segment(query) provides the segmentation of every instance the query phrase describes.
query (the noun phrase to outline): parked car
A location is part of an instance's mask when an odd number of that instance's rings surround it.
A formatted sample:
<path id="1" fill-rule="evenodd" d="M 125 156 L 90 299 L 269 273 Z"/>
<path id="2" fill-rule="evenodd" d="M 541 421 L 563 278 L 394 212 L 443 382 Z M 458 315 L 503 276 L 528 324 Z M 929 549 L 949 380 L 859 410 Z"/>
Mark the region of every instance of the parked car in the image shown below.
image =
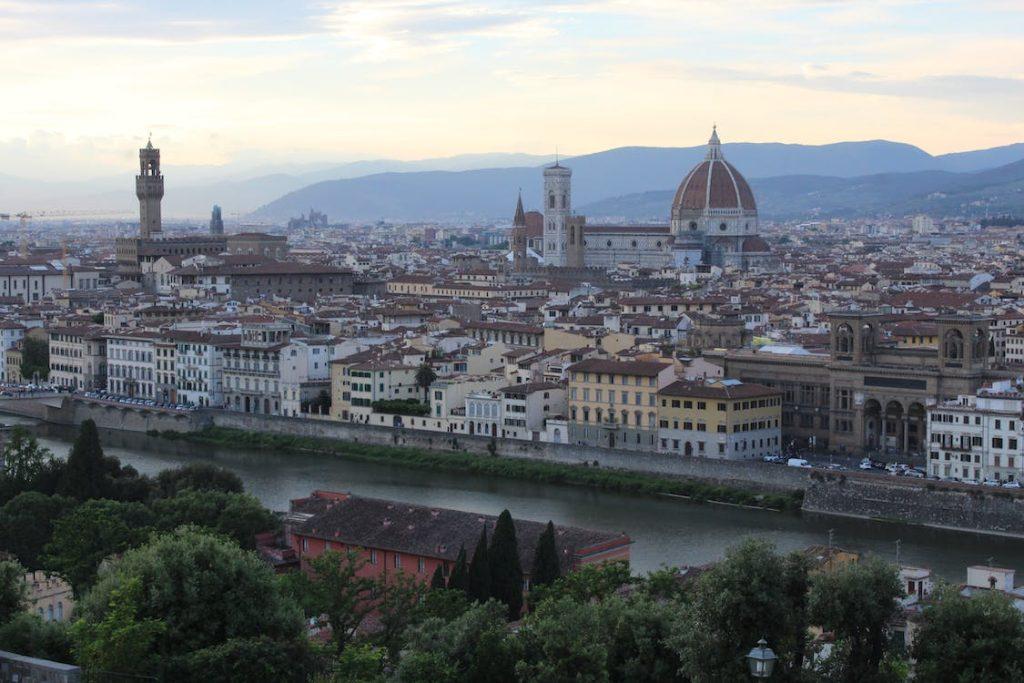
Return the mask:
<path id="1" fill-rule="evenodd" d="M 1017 489 L 1023 488 L 1022 487 L 1019 481 L 1009 481 L 1002 484 L 1002 488 Z"/>
<path id="2" fill-rule="evenodd" d="M 997 487 L 1002 486 L 998 480 L 987 479 L 982 482 L 984 486 Z"/>
<path id="3" fill-rule="evenodd" d="M 904 472 L 904 476 L 915 478 L 923 479 L 927 476 L 925 472 L 919 469 L 913 468 L 909 468 Z"/>
<path id="4" fill-rule="evenodd" d="M 801 458 L 789 458 L 786 464 L 791 467 L 810 468 L 811 464 L 805 459 Z"/>

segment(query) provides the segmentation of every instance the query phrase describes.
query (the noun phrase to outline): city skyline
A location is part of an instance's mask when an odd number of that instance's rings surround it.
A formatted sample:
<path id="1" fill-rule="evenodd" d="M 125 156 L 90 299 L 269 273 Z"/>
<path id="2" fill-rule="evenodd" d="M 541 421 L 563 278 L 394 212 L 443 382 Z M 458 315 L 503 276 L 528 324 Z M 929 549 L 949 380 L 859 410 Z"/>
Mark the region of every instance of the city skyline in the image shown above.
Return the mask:
<path id="1" fill-rule="evenodd" d="M 10 67 L 0 78 L 9 103 L 0 132 L 0 172 L 29 177 L 66 178 L 120 173 L 150 131 L 184 165 L 300 163 L 378 158 L 416 159 L 466 153 L 515 152 L 581 154 L 624 145 L 685 146 L 702 139 L 713 121 L 728 131 L 729 140 L 820 144 L 848 140 L 886 139 L 914 144 L 933 154 L 997 146 L 1024 140 L 1024 125 L 1017 116 L 1024 93 L 1019 75 L 1024 49 L 1016 38 L 1024 24 L 1024 8 L 1002 1 L 922 3 L 894 0 L 860 3 L 788 0 L 731 3 L 643 1 L 488 2 L 473 0 L 392 0 L 302 3 L 283 10 L 276 2 L 222 3 L 23 2 L 0 1 L 0 32 Z"/>

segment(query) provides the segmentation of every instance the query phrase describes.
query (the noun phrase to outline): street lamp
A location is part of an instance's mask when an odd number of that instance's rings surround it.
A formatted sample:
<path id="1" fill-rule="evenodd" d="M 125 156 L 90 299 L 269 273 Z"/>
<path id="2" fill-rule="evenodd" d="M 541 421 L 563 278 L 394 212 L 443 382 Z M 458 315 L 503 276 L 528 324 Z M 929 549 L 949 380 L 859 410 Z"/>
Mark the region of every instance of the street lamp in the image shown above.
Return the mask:
<path id="1" fill-rule="evenodd" d="M 756 647 L 752 648 L 746 657 L 750 670 L 751 676 L 756 679 L 766 679 L 770 677 L 773 671 L 777 657 L 771 648 L 768 648 L 766 640 L 762 638 L 758 642 Z"/>

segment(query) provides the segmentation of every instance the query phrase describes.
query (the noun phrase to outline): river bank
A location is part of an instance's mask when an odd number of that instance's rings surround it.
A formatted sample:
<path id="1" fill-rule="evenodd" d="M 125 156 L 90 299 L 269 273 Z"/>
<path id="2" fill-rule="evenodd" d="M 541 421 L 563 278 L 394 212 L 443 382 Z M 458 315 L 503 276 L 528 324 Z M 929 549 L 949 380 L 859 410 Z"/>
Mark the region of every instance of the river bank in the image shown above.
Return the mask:
<path id="1" fill-rule="evenodd" d="M 708 483 L 696 480 L 600 467 L 597 463 L 575 465 L 503 456 L 493 453 L 483 456 L 462 451 L 442 451 L 400 446 L 384 446 L 331 439 L 247 431 L 223 427 L 209 427 L 197 432 L 150 432 L 151 436 L 229 448 L 248 448 L 287 453 L 313 453 L 379 463 L 398 464 L 411 468 L 461 472 L 547 483 L 596 488 L 605 491 L 649 495 L 669 495 L 685 498 L 694 502 L 710 502 L 779 511 L 798 511 L 802 504 L 802 490 L 785 493 L 765 492 Z"/>

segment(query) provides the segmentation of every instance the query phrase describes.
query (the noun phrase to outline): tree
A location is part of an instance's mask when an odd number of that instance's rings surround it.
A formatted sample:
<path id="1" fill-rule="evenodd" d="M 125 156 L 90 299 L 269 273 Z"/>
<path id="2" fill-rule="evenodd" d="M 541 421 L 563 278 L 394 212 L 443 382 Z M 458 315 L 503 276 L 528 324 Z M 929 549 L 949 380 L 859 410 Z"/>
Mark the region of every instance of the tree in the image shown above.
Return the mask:
<path id="1" fill-rule="evenodd" d="M 470 598 L 477 602 L 485 602 L 491 597 L 491 586 L 490 565 L 488 556 L 487 535 L 486 525 L 484 527 L 468 568 L 467 587 L 467 592 Z"/>
<path id="2" fill-rule="evenodd" d="M 95 422 L 90 418 L 81 423 L 78 435 L 73 445 L 66 464 L 64 475 L 59 487 L 59 493 L 81 500 L 103 497 L 105 489 L 105 474 L 107 467 Z"/>
<path id="3" fill-rule="evenodd" d="M 61 496 L 50 496 L 34 491 L 26 491 L 7 502 L 0 510 L 0 546 L 16 556 L 24 566 L 35 569 L 40 567 L 40 559 L 44 548 L 51 538 L 56 521 L 73 509 L 76 504 L 74 500 Z"/>
<path id="4" fill-rule="evenodd" d="M 680 673 L 696 681 L 717 680 L 744 680 L 747 675 L 744 656 L 759 639 L 765 638 L 779 657 L 775 675 L 781 680 L 800 675 L 793 667 L 794 653 L 803 643 L 793 635 L 806 631 L 807 625 L 801 612 L 795 608 L 786 597 L 786 564 L 769 543 L 750 539 L 727 551 L 725 558 L 698 579 L 685 609 L 685 618 L 678 623 L 670 642 L 679 654 L 681 662 Z"/>
<path id="5" fill-rule="evenodd" d="M 549 521 L 543 533 L 539 536 L 534 555 L 534 560 L 530 580 L 531 586 L 543 586 L 551 584 L 561 576 L 561 572 L 555 540 L 555 531 L 553 523 Z"/>
<path id="6" fill-rule="evenodd" d="M 880 666 L 884 657 L 889 623 L 897 613 L 902 590 L 895 568 L 877 558 L 869 558 L 858 563 L 847 564 L 832 571 L 819 573 L 812 579 L 808 605 L 810 620 L 835 634 L 837 642 L 836 660 L 828 664 L 832 679 L 850 681 L 878 680 Z"/>
<path id="7" fill-rule="evenodd" d="M 267 639 L 281 643 L 294 644 L 304 638 L 302 616 L 297 606 L 286 599 L 278 588 L 273 571 L 256 556 L 204 529 L 184 526 L 171 533 L 156 536 L 143 546 L 129 550 L 109 571 L 104 573 L 77 607 L 84 633 L 103 633 L 103 624 L 126 625 L 127 619 L 108 621 L 115 609 L 137 622 L 152 620 L 165 622 L 166 628 L 147 651 L 138 647 L 135 655 L 141 660 L 158 655 L 161 666 L 173 666 L 198 651 L 240 639 Z M 180 676 L 160 676 L 168 680 L 181 680 Z M 244 667 L 254 666 L 257 662 L 244 662 Z M 250 653 L 263 648 L 249 648 Z"/>
<path id="8" fill-rule="evenodd" d="M 523 573 L 521 567 L 514 523 L 507 508 L 498 516 L 488 554 L 488 560 L 490 567 L 490 595 L 508 606 L 508 619 L 515 622 L 521 616 L 523 600 Z"/>
<path id="9" fill-rule="evenodd" d="M 406 630 L 416 619 L 418 610 L 427 592 L 426 587 L 419 581 L 403 573 L 398 573 L 389 579 L 379 579 L 376 592 L 379 597 L 376 603 L 376 608 L 380 629 L 376 634 L 377 641 L 393 656 L 397 656 L 403 643 L 403 636 Z"/>
<path id="10" fill-rule="evenodd" d="M 424 396 L 424 403 L 429 403 L 428 394 L 429 388 L 437 378 L 437 374 L 433 368 L 427 363 L 422 363 L 418 368 L 415 375 L 415 383 L 423 390 Z"/>
<path id="11" fill-rule="evenodd" d="M 309 642 L 301 638 L 282 640 L 261 636 L 229 638 L 223 643 L 214 644 L 168 661 L 163 681 L 265 681 L 303 683 L 312 679 L 314 673 L 315 661 Z"/>
<path id="12" fill-rule="evenodd" d="M 493 600 L 483 604 L 473 605 L 453 619 L 429 618 L 409 629 L 404 650 L 394 678 L 404 683 L 419 683 L 427 681 L 509 683 L 516 679 L 513 672 L 517 658 L 516 640 L 508 632 L 506 621 L 506 608 Z"/>
<path id="13" fill-rule="evenodd" d="M 61 662 L 72 662 L 72 642 L 65 622 L 45 621 L 37 615 L 25 611 L 14 615 L 8 622 L 0 621 L 0 649 L 26 656 Z"/>
<path id="14" fill-rule="evenodd" d="M 338 658 L 332 670 L 331 683 L 382 683 L 385 679 L 383 674 L 386 651 L 382 648 L 367 644 L 348 646 Z"/>
<path id="15" fill-rule="evenodd" d="M 919 628 L 915 634 L 912 655 L 916 659 L 915 678 L 922 681 L 958 680 L 963 681 L 1008 681 L 1024 679 L 1024 621 L 1010 599 L 994 591 L 976 593 L 970 598 L 962 597 L 955 587 L 944 587 L 934 593 L 930 603 L 923 612 Z"/>
<path id="16" fill-rule="evenodd" d="M 167 631 L 167 624 L 158 617 L 142 617 L 143 589 L 140 577 L 133 575 L 110 589 L 105 611 L 95 620 L 83 620 L 76 622 L 72 628 L 76 658 L 87 669 L 113 672 L 124 675 L 148 675 L 158 670 L 156 643 Z"/>
<path id="17" fill-rule="evenodd" d="M 255 548 L 255 534 L 277 530 L 280 524 L 276 516 L 251 495 L 208 490 L 204 491 L 186 489 L 176 496 L 155 501 L 152 507 L 157 528 L 163 531 L 169 531 L 181 525 L 194 524 L 216 531 L 234 540 L 242 547 L 248 549 Z"/>
<path id="18" fill-rule="evenodd" d="M 626 562 L 615 561 L 598 564 L 584 565 L 558 579 L 549 585 L 536 587 L 531 596 L 531 604 L 535 606 L 546 600 L 556 600 L 562 597 L 568 597 L 579 602 L 586 602 L 594 600 L 602 600 L 614 594 L 619 588 L 632 582 L 629 566 Z"/>
<path id="19" fill-rule="evenodd" d="M 88 500 L 55 522 L 50 543 L 45 548 L 43 558 L 44 567 L 57 573 L 70 582 L 77 596 L 81 596 L 87 588 L 93 584 L 102 561 L 127 550 L 145 541 L 151 532 L 154 520 L 152 512 L 140 503 L 129 503 L 107 500 Z"/>
<path id="20" fill-rule="evenodd" d="M 53 455 L 48 449 L 39 445 L 37 439 L 26 429 L 20 425 L 13 428 L 7 441 L 4 445 L 2 455 L 2 464 L 3 474 L 7 484 L 12 491 L 25 491 L 39 478 L 48 460 L 52 459 Z"/>
<path id="21" fill-rule="evenodd" d="M 465 545 L 461 545 L 451 573 L 449 577 L 447 587 L 450 589 L 459 590 L 468 593 L 469 587 L 468 578 L 469 578 Z"/>
<path id="22" fill-rule="evenodd" d="M 244 493 L 244 484 L 237 474 L 225 468 L 206 463 L 197 462 L 188 464 L 180 467 L 161 471 L 156 478 L 157 496 L 168 498 L 173 497 L 187 489 L 202 491 L 217 491 L 227 493 Z"/>
<path id="23" fill-rule="evenodd" d="M 439 563 L 432 575 L 430 586 L 432 590 L 445 589 L 447 588 L 443 572 L 443 567 Z"/>
<path id="24" fill-rule="evenodd" d="M 349 550 L 345 552 L 327 551 L 309 562 L 313 577 L 311 584 L 311 601 L 317 614 L 325 614 L 331 629 L 333 642 L 339 655 L 343 651 L 374 606 L 372 596 L 376 585 L 373 579 L 359 574 L 367 562 L 355 551 Z"/>
<path id="25" fill-rule="evenodd" d="M 602 636 L 599 607 L 596 603 L 576 602 L 566 596 L 556 600 L 546 601 L 527 619 L 520 636 L 525 657 L 514 666 L 519 681 L 555 682 L 560 681 L 609 681 L 608 671 L 609 655 L 607 644 Z"/>
<path id="26" fill-rule="evenodd" d="M 7 622 L 15 615 L 23 611 L 26 605 L 27 593 L 27 587 L 25 583 L 25 569 L 19 563 L 4 559 L 0 564 L 0 624 Z"/>
<path id="27" fill-rule="evenodd" d="M 49 372 L 49 341 L 26 336 L 22 343 L 22 360 L 20 370 L 22 377 L 26 380 L 35 381 L 36 377 L 40 380 L 48 380 Z"/>

